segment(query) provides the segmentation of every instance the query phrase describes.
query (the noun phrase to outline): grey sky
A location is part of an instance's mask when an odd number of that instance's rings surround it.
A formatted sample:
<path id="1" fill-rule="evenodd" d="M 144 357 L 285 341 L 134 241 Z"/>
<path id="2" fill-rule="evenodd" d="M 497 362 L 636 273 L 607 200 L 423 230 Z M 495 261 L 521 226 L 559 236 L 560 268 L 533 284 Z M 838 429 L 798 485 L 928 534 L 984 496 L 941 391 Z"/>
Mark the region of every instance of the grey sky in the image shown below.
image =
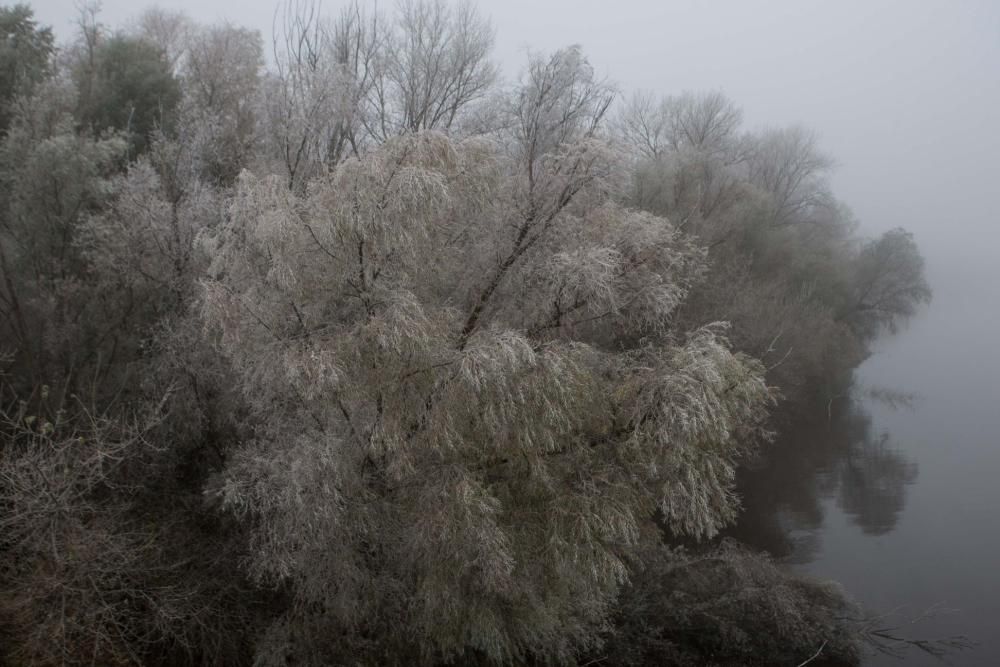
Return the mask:
<path id="1" fill-rule="evenodd" d="M 797 0 L 721 2 L 616 0 L 505 0 L 478 3 L 497 25 L 497 57 L 509 77 L 518 73 L 527 49 L 549 50 L 572 43 L 582 44 L 592 63 L 627 91 L 642 88 L 664 93 L 703 89 L 721 89 L 743 107 L 749 126 L 800 123 L 817 131 L 822 145 L 840 164 L 834 180 L 836 193 L 853 208 L 867 234 L 902 225 L 915 232 L 932 265 L 932 278 L 940 278 L 943 264 L 960 271 L 963 261 L 991 262 L 996 250 L 998 214 L 994 201 L 1000 187 L 1000 3 L 995 0 L 846 0 L 835 1 Z M 159 6 L 182 10 L 201 22 L 224 20 L 258 28 L 269 37 L 274 7 L 273 2 L 162 0 Z M 75 0 L 37 0 L 33 4 L 39 18 L 65 39 L 71 32 Z M 102 21 L 119 26 L 143 7 L 127 0 L 104 0 Z M 342 3 L 326 0 L 325 11 L 333 13 Z"/>

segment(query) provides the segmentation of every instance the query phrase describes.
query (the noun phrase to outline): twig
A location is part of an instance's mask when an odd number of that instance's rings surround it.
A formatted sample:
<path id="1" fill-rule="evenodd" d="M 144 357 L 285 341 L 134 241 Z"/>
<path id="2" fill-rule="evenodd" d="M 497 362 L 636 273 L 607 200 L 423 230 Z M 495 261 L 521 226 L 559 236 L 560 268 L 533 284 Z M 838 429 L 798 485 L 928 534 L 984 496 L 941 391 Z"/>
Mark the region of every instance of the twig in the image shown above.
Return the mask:
<path id="1" fill-rule="evenodd" d="M 812 662 L 820 656 L 823 650 L 827 644 L 827 640 L 824 640 L 818 650 L 809 658 L 803 662 L 799 663 L 798 667 L 803 667 L 808 664 Z"/>

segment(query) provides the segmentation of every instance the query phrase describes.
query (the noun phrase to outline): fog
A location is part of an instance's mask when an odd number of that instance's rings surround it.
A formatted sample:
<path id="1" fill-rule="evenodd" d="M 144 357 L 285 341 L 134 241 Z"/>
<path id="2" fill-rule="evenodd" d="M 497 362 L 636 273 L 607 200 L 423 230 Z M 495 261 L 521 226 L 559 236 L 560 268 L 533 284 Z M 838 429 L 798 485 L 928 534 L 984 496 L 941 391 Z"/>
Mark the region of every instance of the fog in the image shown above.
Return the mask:
<path id="1" fill-rule="evenodd" d="M 721 90 L 743 107 L 749 127 L 801 123 L 818 133 L 822 145 L 839 163 L 834 178 L 835 190 L 872 234 L 900 225 L 915 232 L 928 258 L 935 286 L 954 280 L 980 279 L 968 262 L 984 267 L 991 257 L 997 219 L 992 197 L 1000 171 L 995 157 L 1000 151 L 1000 134 L 995 129 L 1000 90 L 1000 4 L 986 0 L 940 1 L 829 2 L 786 0 L 771 2 L 605 2 L 511 0 L 477 3 L 492 18 L 497 30 L 496 55 L 508 77 L 516 76 L 528 50 L 548 50 L 579 43 L 594 65 L 626 91 L 641 89 L 667 94 L 690 90 Z M 224 20 L 260 29 L 268 41 L 273 21 L 274 2 L 172 0 L 158 5 L 183 11 L 202 23 Z M 73 0 L 39 0 L 32 4 L 40 20 L 53 26 L 61 40 L 73 34 Z M 110 25 L 123 25 L 142 8 L 129 0 L 106 0 L 102 5 L 101 20 Z M 340 4 L 329 0 L 324 5 L 331 14 Z"/>
<path id="2" fill-rule="evenodd" d="M 854 211 L 861 235 L 874 236 L 897 226 L 912 230 L 923 253 L 935 298 L 902 333 L 881 340 L 858 374 L 864 384 L 914 392 L 921 397 L 913 409 L 893 412 L 873 402 L 858 405 L 863 415 L 843 429 L 849 445 L 827 444 L 808 482 L 806 510 L 794 507 L 810 532 L 807 551 L 790 560 L 818 575 L 835 578 L 867 605 L 885 609 L 902 603 L 916 609 L 938 604 L 967 610 L 930 631 L 965 632 L 984 646 L 955 662 L 973 665 L 1000 656 L 1000 646 L 989 644 L 987 634 L 1000 623 L 1000 612 L 981 598 L 1000 598 L 1000 583 L 991 570 L 1000 556 L 996 482 L 1000 459 L 994 428 L 999 397 L 1000 358 L 995 349 L 1000 330 L 997 193 L 1000 188 L 1000 4 L 994 0 L 774 1 L 763 2 L 507 0 L 477 3 L 496 28 L 495 56 L 508 80 L 516 78 L 529 53 L 579 43 L 592 64 L 626 95 L 638 89 L 664 95 L 686 91 L 721 91 L 743 108 L 747 129 L 800 124 L 816 132 L 820 145 L 838 164 L 832 179 L 834 193 Z M 269 47 L 274 5 L 270 0 L 206 2 L 176 0 L 157 3 L 205 23 L 224 21 L 260 29 Z M 882 467 L 898 452 L 894 488 L 853 488 L 869 483 L 863 465 L 830 484 L 828 475 L 836 457 L 861 459 L 874 450 Z M 76 11 L 73 0 L 33 0 L 38 21 L 53 26 L 60 42 L 71 38 Z M 99 19 L 109 26 L 122 26 L 143 8 L 130 0 L 105 0 Z M 891 507 L 869 507 L 891 494 Z M 870 509 L 875 518 L 868 524 L 857 518 Z M 332 14 L 342 3 L 326 1 L 325 10 Z M 767 484 L 781 484 L 778 474 L 764 478 Z"/>
<path id="3" fill-rule="evenodd" d="M 549 50 L 580 43 L 593 64 L 627 94 L 640 89 L 662 94 L 719 89 L 743 108 L 748 128 L 801 124 L 817 133 L 821 147 L 835 159 L 834 192 L 852 209 L 865 236 L 901 226 L 913 232 L 925 256 L 938 303 L 971 315 L 1000 311 L 1000 292 L 985 288 L 998 280 L 994 258 L 1000 220 L 993 200 L 1000 172 L 1000 133 L 995 130 L 1000 102 L 1000 4 L 986 0 L 906 0 L 829 2 L 788 0 L 769 2 L 602 2 L 509 0 L 477 3 L 497 27 L 496 55 L 508 79 L 517 76 L 529 50 Z M 200 22 L 227 21 L 260 29 L 269 45 L 276 4 L 266 0 L 252 2 L 171 0 L 158 6 L 185 12 Z M 68 39 L 74 29 L 75 3 L 71 0 L 39 0 L 32 4 L 40 21 L 52 25 L 59 39 Z M 124 25 L 142 9 L 129 0 L 104 0 L 100 17 L 110 26 Z M 342 3 L 327 1 L 326 12 L 333 13 Z M 997 328 L 996 318 L 984 323 Z"/>

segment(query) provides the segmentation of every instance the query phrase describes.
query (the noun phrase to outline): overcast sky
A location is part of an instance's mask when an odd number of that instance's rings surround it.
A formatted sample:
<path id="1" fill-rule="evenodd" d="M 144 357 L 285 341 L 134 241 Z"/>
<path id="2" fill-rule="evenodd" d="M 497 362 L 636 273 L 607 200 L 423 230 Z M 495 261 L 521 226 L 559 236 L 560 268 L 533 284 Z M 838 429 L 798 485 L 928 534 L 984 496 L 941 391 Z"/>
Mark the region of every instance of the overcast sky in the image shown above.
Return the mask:
<path id="1" fill-rule="evenodd" d="M 939 279 L 946 264 L 951 278 L 965 270 L 985 271 L 997 253 L 1000 181 L 1000 0 L 801 0 L 705 2 L 674 0 L 497 0 L 478 3 L 497 28 L 496 56 L 508 77 L 518 74 L 527 49 L 548 50 L 575 43 L 581 44 L 595 67 L 627 91 L 640 88 L 666 93 L 707 89 L 722 90 L 743 107 L 749 126 L 801 124 L 816 130 L 824 147 L 839 163 L 834 179 L 836 193 L 853 209 L 867 234 L 902 225 L 915 232 Z M 224 20 L 260 29 L 269 38 L 275 4 L 270 0 L 161 0 L 160 7 L 182 10 L 203 23 Z M 61 40 L 71 35 L 75 0 L 37 0 L 32 3 L 40 20 L 53 26 Z M 101 20 L 112 26 L 122 25 L 143 7 L 129 0 L 104 0 Z M 342 3 L 326 0 L 324 10 L 332 15 Z"/>

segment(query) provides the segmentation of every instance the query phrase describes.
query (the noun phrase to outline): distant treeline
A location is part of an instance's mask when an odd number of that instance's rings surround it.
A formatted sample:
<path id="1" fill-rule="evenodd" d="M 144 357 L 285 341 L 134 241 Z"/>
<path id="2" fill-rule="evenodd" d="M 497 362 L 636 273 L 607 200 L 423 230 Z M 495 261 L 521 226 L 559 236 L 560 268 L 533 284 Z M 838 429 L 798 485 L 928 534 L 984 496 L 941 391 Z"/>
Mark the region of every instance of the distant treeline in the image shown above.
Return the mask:
<path id="1" fill-rule="evenodd" d="M 109 29 L 85 6 L 73 41 L 60 47 L 25 5 L 0 8 L 0 650 L 10 664 L 317 665 L 340 664 L 798 664 L 814 654 L 856 660 L 866 630 L 836 588 L 801 580 L 733 544 L 699 557 L 664 546 L 663 537 L 710 538 L 738 515 L 733 476 L 740 462 L 773 434 L 775 405 L 830 400 L 881 332 L 893 330 L 930 297 L 918 248 L 903 229 L 863 240 L 850 213 L 828 188 L 832 162 L 801 127 L 746 132 L 738 106 L 719 93 L 625 96 L 596 74 L 579 47 L 531 55 L 517 79 L 503 80 L 491 58 L 494 28 L 472 5 L 416 0 L 379 13 L 357 2 L 327 17 L 309 2 L 280 9 L 268 59 L 260 33 L 228 24 L 204 26 L 169 11 L 149 10 L 123 29 Z"/>

